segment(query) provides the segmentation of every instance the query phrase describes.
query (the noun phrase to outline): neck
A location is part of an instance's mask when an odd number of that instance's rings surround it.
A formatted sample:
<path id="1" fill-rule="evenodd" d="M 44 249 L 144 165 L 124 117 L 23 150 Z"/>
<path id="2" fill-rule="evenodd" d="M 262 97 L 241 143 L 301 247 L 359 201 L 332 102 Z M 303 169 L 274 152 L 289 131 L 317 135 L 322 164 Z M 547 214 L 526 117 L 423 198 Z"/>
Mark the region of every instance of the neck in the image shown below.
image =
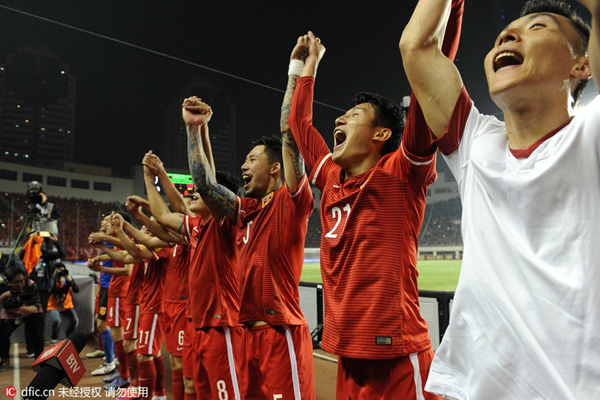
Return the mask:
<path id="1" fill-rule="evenodd" d="M 264 197 L 273 192 L 280 189 L 283 185 L 283 182 L 277 180 L 275 181 L 270 183 L 267 189 L 263 195 L 262 194 L 261 198 Z"/>
<path id="2" fill-rule="evenodd" d="M 379 153 L 373 153 L 367 157 L 363 158 L 360 162 L 353 165 L 347 167 L 343 167 L 345 179 L 350 179 L 362 174 L 369 170 L 377 164 L 382 157 Z"/>
<path id="3" fill-rule="evenodd" d="M 211 216 L 210 210 L 207 208 L 206 209 L 202 209 L 199 213 L 195 214 L 199 216 L 203 219 L 203 222 L 206 222 Z"/>
<path id="4" fill-rule="evenodd" d="M 497 103 L 503 111 L 508 137 L 510 149 L 524 149 L 528 148 L 542 137 L 558 127 L 566 123 L 571 117 L 571 113 L 572 109 L 569 105 L 570 98 L 565 100 L 556 96 L 541 96 L 538 94 L 535 99 L 527 101 L 520 101 L 508 103 Z"/>

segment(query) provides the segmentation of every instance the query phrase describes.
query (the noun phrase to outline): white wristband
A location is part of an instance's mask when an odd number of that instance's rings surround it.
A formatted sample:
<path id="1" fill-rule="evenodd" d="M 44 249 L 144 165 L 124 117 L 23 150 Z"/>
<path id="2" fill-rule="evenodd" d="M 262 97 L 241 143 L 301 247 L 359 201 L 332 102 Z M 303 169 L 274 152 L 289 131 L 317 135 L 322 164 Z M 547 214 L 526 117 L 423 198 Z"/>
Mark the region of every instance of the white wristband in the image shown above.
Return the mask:
<path id="1" fill-rule="evenodd" d="M 297 59 L 294 59 L 290 60 L 288 72 L 288 76 L 291 75 L 301 76 L 303 71 L 304 63 L 303 61 Z"/>

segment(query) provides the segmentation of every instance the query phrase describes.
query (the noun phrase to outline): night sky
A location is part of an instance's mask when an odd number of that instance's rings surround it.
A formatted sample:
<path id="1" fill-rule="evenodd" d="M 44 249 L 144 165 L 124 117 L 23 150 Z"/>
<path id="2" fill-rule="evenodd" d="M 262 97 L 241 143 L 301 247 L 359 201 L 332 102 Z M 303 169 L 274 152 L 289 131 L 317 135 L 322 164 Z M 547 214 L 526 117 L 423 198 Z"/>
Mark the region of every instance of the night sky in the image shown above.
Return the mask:
<path id="1" fill-rule="evenodd" d="M 130 1 L 0 0 L 0 61 L 30 42 L 41 42 L 52 50 L 77 78 L 76 124 L 75 135 L 75 162 L 113 167 L 114 174 L 127 174 L 131 166 L 140 162 L 144 153 L 150 148 L 159 154 L 164 141 L 163 114 L 167 106 L 181 103 L 178 93 L 185 83 L 196 77 L 202 77 L 215 83 L 231 96 L 237 108 L 237 157 L 241 166 L 251 140 L 262 134 L 279 134 L 279 111 L 283 94 L 275 90 L 183 62 L 188 61 L 281 90 L 285 89 L 289 56 L 297 37 L 311 28 L 328 49 L 318 71 L 315 99 L 328 105 L 315 105 L 315 124 L 331 145 L 334 119 L 349 107 L 353 94 L 362 90 L 380 93 L 398 102 L 411 91 L 403 72 L 398 41 L 417 1 L 242 1 Z M 501 115 L 488 96 L 483 69 L 483 59 L 497 35 L 506 24 L 517 17 L 522 1 L 467 0 L 460 50 L 456 62 L 476 106 L 485 113 Z M 219 118 L 219 110 L 215 109 L 213 119 Z M 169 58 L 156 53 L 166 54 L 177 59 Z M 103 38 L 83 31 L 115 39 Z M 586 98 L 594 91 L 588 89 Z"/>

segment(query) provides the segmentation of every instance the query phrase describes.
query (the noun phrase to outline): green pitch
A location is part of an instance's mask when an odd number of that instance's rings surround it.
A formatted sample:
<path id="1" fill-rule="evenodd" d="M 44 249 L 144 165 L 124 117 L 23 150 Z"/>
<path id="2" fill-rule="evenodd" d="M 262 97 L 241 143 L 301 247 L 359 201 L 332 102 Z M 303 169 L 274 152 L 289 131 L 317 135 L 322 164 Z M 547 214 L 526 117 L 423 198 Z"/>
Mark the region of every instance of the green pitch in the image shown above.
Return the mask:
<path id="1" fill-rule="evenodd" d="M 418 262 L 419 277 L 418 282 L 420 290 L 451 291 L 455 291 L 460 271 L 461 264 L 461 260 L 428 260 Z M 300 281 L 311 282 L 322 282 L 319 266 L 319 263 L 305 263 Z"/>

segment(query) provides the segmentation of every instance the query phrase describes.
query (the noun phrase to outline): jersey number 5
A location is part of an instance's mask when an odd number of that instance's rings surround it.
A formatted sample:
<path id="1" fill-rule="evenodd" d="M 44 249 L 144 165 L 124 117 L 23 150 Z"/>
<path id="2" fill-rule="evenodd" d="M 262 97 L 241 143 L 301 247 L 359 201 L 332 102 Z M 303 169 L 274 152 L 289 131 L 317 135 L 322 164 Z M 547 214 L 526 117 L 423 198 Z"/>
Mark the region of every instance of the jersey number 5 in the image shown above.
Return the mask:
<path id="1" fill-rule="evenodd" d="M 338 206 L 332 208 L 332 215 L 333 219 L 334 219 L 338 218 L 333 228 L 324 236 L 327 238 L 337 238 L 338 234 L 333 232 L 335 232 L 336 231 L 340 224 L 342 219 L 342 210 L 346 212 L 346 220 L 344 224 L 344 227 L 348 219 L 350 214 L 351 208 L 350 204 L 346 204 L 343 208 L 344 209 L 340 209 Z"/>

